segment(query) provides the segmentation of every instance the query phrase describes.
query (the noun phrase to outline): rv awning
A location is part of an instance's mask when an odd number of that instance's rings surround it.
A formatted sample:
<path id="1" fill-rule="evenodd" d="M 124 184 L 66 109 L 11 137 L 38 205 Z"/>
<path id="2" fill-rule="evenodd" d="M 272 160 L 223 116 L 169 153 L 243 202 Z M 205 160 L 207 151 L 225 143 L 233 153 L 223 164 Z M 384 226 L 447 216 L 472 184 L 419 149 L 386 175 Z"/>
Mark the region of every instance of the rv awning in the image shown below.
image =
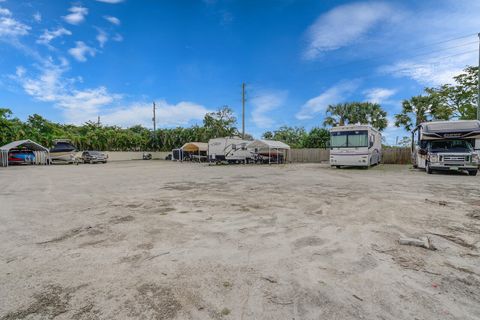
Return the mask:
<path id="1" fill-rule="evenodd" d="M 32 151 L 42 151 L 49 152 L 49 150 L 41 145 L 33 141 L 29 140 L 18 140 L 20 141 L 15 141 L 0 147 L 0 150 L 9 152 L 12 149 L 21 148 L 23 147 L 28 149 Z"/>
<path id="2" fill-rule="evenodd" d="M 196 142 L 191 142 L 183 145 L 181 148 L 184 152 L 207 152 L 208 150 L 208 143 Z"/>
<path id="3" fill-rule="evenodd" d="M 437 121 L 425 123 L 425 132 L 432 133 L 440 133 L 448 131 L 463 132 L 476 132 L 480 131 L 480 121 L 476 120 L 460 120 L 456 121 Z"/>
<path id="4" fill-rule="evenodd" d="M 246 148 L 268 149 L 286 150 L 290 150 L 290 146 L 280 141 L 270 140 L 255 140 L 246 146 L 248 147 Z"/>

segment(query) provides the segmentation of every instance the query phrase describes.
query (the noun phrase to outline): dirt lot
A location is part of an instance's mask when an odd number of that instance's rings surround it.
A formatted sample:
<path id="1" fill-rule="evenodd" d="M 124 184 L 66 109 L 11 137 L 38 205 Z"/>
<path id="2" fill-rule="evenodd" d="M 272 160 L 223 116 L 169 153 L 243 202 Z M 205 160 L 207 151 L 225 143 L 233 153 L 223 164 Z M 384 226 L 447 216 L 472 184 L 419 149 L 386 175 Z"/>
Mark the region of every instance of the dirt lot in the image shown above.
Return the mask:
<path id="1" fill-rule="evenodd" d="M 102 165 L 31 167 L 13 167 L 0 170 L 0 319 L 370 319 L 480 319 L 480 178 L 463 175 L 427 174 L 402 166 L 382 166 L 367 170 L 336 170 L 324 165 L 250 166 L 209 166 L 158 161 L 133 161 Z M 437 251 L 397 244 L 400 236 L 429 236 Z"/>

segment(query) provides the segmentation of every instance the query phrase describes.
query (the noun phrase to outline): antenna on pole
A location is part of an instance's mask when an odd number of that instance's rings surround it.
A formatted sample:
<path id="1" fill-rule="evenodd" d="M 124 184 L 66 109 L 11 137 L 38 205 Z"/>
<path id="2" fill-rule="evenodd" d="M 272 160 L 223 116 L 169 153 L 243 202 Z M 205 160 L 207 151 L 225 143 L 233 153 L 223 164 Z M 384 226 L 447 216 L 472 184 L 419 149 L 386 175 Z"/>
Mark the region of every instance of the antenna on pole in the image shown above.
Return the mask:
<path id="1" fill-rule="evenodd" d="M 153 119 L 152 117 L 153 125 L 153 134 L 154 150 L 156 150 L 156 144 L 157 146 L 156 139 L 156 105 L 154 101 L 153 103 Z"/>
<path id="2" fill-rule="evenodd" d="M 243 81 L 242 86 L 242 139 L 245 139 L 245 84 Z"/>

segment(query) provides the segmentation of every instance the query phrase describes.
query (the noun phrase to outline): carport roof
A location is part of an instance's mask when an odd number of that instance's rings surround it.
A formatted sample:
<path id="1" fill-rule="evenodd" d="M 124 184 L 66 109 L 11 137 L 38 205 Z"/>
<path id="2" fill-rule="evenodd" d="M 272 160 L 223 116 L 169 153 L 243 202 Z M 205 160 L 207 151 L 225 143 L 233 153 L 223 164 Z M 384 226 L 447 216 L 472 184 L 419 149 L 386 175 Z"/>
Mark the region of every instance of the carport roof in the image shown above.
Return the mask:
<path id="1" fill-rule="evenodd" d="M 196 142 L 190 142 L 185 144 L 180 148 L 184 151 L 191 152 L 206 151 L 204 152 L 208 151 L 208 143 Z"/>
<path id="2" fill-rule="evenodd" d="M 0 147 L 0 150 L 4 151 L 8 151 L 15 148 L 21 147 L 25 147 L 31 149 L 29 150 L 38 151 L 44 151 L 49 152 L 49 150 L 41 145 L 31 140 L 18 140 L 20 141 L 15 141 Z"/>
<path id="3" fill-rule="evenodd" d="M 280 141 L 270 140 L 255 140 L 248 145 L 247 144 L 247 148 L 259 148 L 280 149 L 284 149 L 289 150 L 290 146 Z"/>

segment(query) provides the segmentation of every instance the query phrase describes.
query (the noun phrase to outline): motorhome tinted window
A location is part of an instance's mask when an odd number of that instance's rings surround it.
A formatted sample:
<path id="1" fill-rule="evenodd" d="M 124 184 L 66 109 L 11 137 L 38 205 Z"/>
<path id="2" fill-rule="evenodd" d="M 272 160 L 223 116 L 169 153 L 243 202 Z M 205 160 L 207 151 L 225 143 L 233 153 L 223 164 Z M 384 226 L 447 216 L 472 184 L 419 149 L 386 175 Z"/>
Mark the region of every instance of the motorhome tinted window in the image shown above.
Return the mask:
<path id="1" fill-rule="evenodd" d="M 440 140 L 438 141 L 431 141 L 429 146 L 431 150 L 435 152 L 447 151 L 470 151 L 473 149 L 471 145 L 468 141 L 464 140 Z"/>
<path id="2" fill-rule="evenodd" d="M 331 132 L 331 147 L 337 148 L 344 147 L 368 147 L 368 130 L 357 130 L 353 131 Z"/>

